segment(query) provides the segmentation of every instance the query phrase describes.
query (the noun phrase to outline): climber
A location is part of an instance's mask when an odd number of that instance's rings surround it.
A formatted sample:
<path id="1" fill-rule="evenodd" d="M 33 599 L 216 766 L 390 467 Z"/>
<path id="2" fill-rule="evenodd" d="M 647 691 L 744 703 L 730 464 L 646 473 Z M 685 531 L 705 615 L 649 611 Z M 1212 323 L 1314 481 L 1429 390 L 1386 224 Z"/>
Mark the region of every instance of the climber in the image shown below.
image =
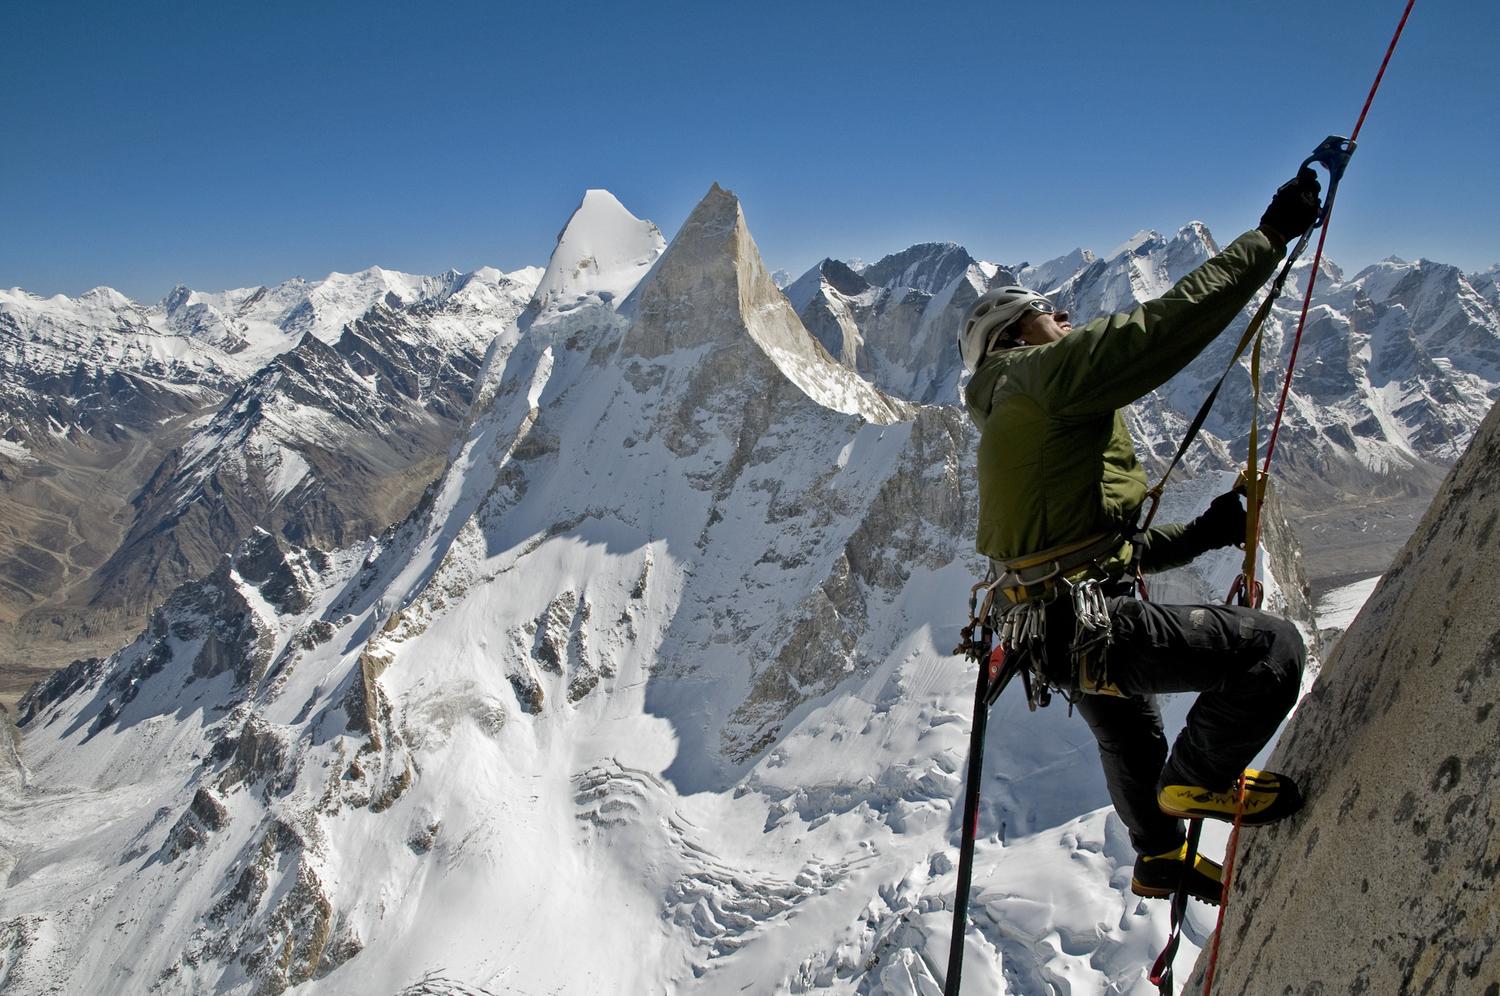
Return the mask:
<path id="1" fill-rule="evenodd" d="M 1120 409 L 1162 385 L 1216 339 L 1269 277 L 1290 241 L 1310 228 L 1320 209 L 1317 177 L 1306 168 L 1276 191 L 1259 224 L 1154 300 L 1075 329 L 1047 297 L 1016 285 L 988 291 L 972 307 L 958 338 L 967 371 L 966 406 L 980 431 L 978 550 L 988 557 L 1008 601 L 1044 603 L 1045 639 L 1031 650 L 1036 678 L 1074 703 L 1096 737 L 1110 796 L 1138 854 L 1131 888 L 1142 896 L 1169 896 L 1184 881 L 1191 895 L 1216 904 L 1220 898 L 1220 866 L 1195 854 L 1191 875 L 1183 876 L 1187 850 L 1182 818 L 1234 819 L 1239 776 L 1295 704 L 1305 652 L 1298 631 L 1284 619 L 1250 608 L 1220 604 L 1164 605 L 1133 598 L 1133 575 L 1185 564 L 1204 552 L 1245 541 L 1245 510 L 1236 491 L 1221 496 L 1190 523 L 1135 529 L 1148 486 Z M 1283 774 L 1248 772 L 1242 822 L 1252 826 L 1285 818 L 1302 805 L 1297 785 Z M 1154 694 L 1191 691 L 1200 693 L 1170 752 Z"/>

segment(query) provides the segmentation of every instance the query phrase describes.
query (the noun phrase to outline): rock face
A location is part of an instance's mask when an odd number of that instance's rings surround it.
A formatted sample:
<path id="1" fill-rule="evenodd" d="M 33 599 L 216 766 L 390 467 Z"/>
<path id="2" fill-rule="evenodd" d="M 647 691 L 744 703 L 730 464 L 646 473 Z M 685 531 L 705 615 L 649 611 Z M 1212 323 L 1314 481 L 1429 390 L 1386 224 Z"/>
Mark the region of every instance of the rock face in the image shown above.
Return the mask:
<path id="1" fill-rule="evenodd" d="M 1500 619 L 1495 612 L 1494 579 L 1500 571 L 1500 409 L 1494 409 L 1449 477 L 1417 530 L 1334 652 L 1286 730 L 1268 766 L 1300 778 L 1311 795 L 1305 811 L 1284 824 L 1245 833 L 1213 993 L 1500 993 L 1500 903 L 1493 888 L 1500 863 Z"/>
<path id="2" fill-rule="evenodd" d="M 715 184 L 687 219 L 677 237 L 620 310 L 635 320 L 624 340 L 624 353 L 652 360 L 678 350 L 708 348 L 710 361 L 699 366 L 721 381 L 739 373 L 765 379 L 765 390 L 780 390 L 784 384 L 794 385 L 809 399 L 828 408 L 883 423 L 893 422 L 908 412 L 832 359 L 827 350 L 811 337 L 767 272 L 746 224 L 738 199 Z M 708 399 L 693 391 L 689 397 L 694 403 Z M 704 379 L 704 392 L 716 387 Z"/>

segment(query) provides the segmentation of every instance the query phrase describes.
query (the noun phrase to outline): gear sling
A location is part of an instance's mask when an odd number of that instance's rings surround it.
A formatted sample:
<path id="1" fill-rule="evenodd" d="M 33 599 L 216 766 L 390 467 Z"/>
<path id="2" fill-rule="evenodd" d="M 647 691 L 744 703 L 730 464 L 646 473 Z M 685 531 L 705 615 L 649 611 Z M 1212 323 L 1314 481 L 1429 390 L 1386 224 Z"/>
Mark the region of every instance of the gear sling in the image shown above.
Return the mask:
<path id="1" fill-rule="evenodd" d="M 966 784 L 963 823 L 945 996 L 958 996 L 982 781 L 982 760 L 989 710 L 1012 680 L 1020 675 L 1031 711 L 1050 704 L 1053 689 L 1046 660 L 1048 603 L 1065 593 L 1072 603 L 1076 624 L 1069 656 L 1075 681 L 1072 688 L 1059 689 L 1071 704 L 1075 690 L 1090 687 L 1103 694 L 1119 694 L 1102 674 L 1103 651 L 1108 647 L 1110 632 L 1108 613 L 1099 581 L 1108 576 L 1103 563 L 1120 552 L 1128 541 L 1119 533 L 1109 533 L 992 566 L 991 576 L 970 588 L 970 623 L 961 630 L 961 643 L 953 652 L 979 664 Z"/>

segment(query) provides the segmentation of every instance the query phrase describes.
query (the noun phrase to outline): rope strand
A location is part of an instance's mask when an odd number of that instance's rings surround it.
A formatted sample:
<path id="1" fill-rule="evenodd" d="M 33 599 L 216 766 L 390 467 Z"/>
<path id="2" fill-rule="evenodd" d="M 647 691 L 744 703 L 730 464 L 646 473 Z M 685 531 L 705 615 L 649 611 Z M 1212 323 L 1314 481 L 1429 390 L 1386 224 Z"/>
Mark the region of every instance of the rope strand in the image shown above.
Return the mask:
<path id="1" fill-rule="evenodd" d="M 1226 848 L 1226 858 L 1222 868 L 1222 893 L 1205 973 L 1204 992 L 1205 996 L 1210 992 L 1216 969 L 1221 934 L 1227 908 L 1227 898 L 1231 886 L 1237 843 L 1242 821 L 1247 785 L 1246 773 L 1242 771 L 1238 781 L 1234 822 Z"/>
<path id="2" fill-rule="evenodd" d="M 1322 221 L 1322 227 L 1309 276 L 1275 419 L 1268 441 L 1262 472 L 1263 476 L 1268 474 L 1282 422 L 1297 357 L 1331 219 L 1333 199 L 1331 190 Z M 1220 939 L 1227 905 L 1237 847 L 1246 787 L 1245 777 L 1242 772 L 1239 784 L 1234 825 L 1227 843 L 1223 874 L 1223 893 L 1205 974 L 1203 996 L 1210 996 L 1219 950 Z M 1357 140 L 1416 0 L 1408 0 L 1349 139 L 1351 149 Z M 1256 520 L 1255 529 L 1257 546 L 1260 522 Z M 1253 585 L 1254 577 L 1245 578 L 1246 584 Z M 1253 469 L 1253 453 L 1250 465 Z"/>
<path id="3" fill-rule="evenodd" d="M 1331 219 L 1333 204 L 1331 199 L 1326 208 L 1312 266 L 1307 285 L 1274 423 L 1268 441 L 1262 472 L 1268 474 L 1283 417 L 1314 288 Z M 1350 138 L 1351 145 L 1357 140 L 1414 5 L 1415 0 L 1407 0 L 1405 8 L 1370 89 Z"/>
<path id="4" fill-rule="evenodd" d="M 1386 52 L 1351 136 L 1351 141 L 1356 141 L 1394 51 L 1401 36 L 1416 0 L 1409 0 Z"/>

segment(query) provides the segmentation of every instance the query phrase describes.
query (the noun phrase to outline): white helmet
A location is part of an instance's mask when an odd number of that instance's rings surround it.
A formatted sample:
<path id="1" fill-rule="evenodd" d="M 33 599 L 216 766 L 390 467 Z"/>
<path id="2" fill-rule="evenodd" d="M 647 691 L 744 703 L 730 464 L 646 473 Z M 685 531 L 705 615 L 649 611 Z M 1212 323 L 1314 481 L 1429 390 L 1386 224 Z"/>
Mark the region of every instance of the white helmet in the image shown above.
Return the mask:
<path id="1" fill-rule="evenodd" d="M 993 345 L 992 338 L 1029 312 L 1049 314 L 1055 310 L 1051 301 L 1040 293 L 1018 285 L 1010 285 L 988 291 L 977 300 L 971 308 L 958 336 L 958 342 L 964 366 L 970 374 L 974 373 Z"/>

